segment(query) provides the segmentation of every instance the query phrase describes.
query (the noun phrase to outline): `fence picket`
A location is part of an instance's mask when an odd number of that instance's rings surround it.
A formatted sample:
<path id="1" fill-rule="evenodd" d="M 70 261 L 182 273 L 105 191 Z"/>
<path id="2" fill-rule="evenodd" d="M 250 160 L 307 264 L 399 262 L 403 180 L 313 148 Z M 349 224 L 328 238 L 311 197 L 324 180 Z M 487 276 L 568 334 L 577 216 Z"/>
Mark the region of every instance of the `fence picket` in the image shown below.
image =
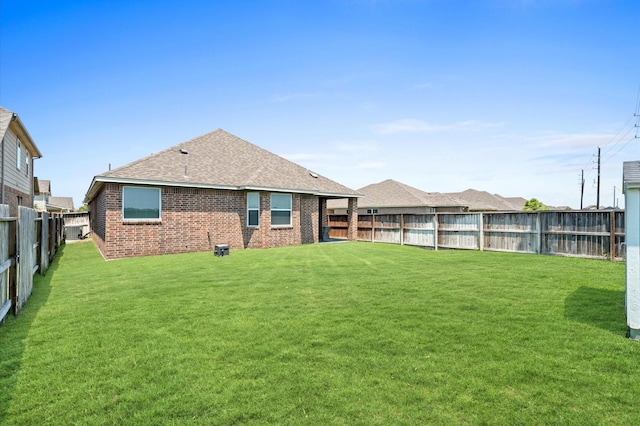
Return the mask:
<path id="1" fill-rule="evenodd" d="M 484 250 L 571 256 L 577 257 L 619 259 L 624 258 L 624 211 L 562 211 L 516 212 L 450 213 L 358 215 L 358 240 L 412 245 L 437 249 L 442 248 Z M 343 239 L 347 228 L 346 217 L 342 215 L 329 215 L 329 222 L 332 226 L 330 237 Z"/>

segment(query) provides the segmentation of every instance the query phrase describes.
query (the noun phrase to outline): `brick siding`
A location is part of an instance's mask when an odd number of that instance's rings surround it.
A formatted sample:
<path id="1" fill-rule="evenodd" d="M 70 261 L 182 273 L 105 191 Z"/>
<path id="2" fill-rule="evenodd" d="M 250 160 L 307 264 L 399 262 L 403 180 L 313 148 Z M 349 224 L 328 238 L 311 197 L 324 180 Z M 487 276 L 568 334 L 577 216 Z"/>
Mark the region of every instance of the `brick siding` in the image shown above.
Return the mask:
<path id="1" fill-rule="evenodd" d="M 22 192 L 18 190 L 7 185 L 4 185 L 4 204 L 9 205 L 9 212 L 10 216 L 14 217 L 18 217 L 18 207 L 22 206 L 30 208 L 33 208 L 33 198 L 30 194 Z"/>
<path id="2" fill-rule="evenodd" d="M 260 248 L 317 243 L 319 236 L 319 197 L 292 193 L 292 226 L 271 227 L 270 192 L 260 192 L 260 222 L 258 227 L 247 227 L 247 192 L 240 191 L 169 187 L 161 187 L 162 209 L 160 221 L 124 221 L 122 215 L 122 184 L 107 183 L 89 205 L 93 239 L 105 258 L 110 259 L 138 256 L 207 251 L 217 244 L 228 244 L 231 249 Z"/>

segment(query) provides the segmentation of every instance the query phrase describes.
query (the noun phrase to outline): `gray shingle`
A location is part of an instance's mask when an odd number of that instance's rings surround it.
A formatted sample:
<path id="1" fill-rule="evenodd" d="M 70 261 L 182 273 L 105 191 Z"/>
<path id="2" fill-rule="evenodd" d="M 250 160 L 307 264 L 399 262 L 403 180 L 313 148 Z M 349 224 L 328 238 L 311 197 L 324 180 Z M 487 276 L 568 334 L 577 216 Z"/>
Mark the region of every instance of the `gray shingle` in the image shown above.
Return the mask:
<path id="1" fill-rule="evenodd" d="M 248 142 L 221 129 L 219 129 L 97 176 L 86 197 L 90 199 L 94 194 L 94 183 L 102 181 L 138 181 L 158 184 L 165 183 L 183 186 L 208 186 L 235 189 L 257 189 L 312 193 L 327 196 L 358 196 L 356 192 L 342 185 Z"/>
<path id="2" fill-rule="evenodd" d="M 360 193 L 364 195 L 358 202 L 358 208 L 378 208 L 401 207 L 453 207 L 464 206 L 464 203 L 445 194 L 434 192 L 426 192 L 391 179 L 388 179 L 384 181 L 366 186 L 357 190 Z M 346 208 L 347 204 L 346 200 L 333 200 L 328 203 L 328 207 L 333 208 Z"/>
<path id="3" fill-rule="evenodd" d="M 630 161 L 623 163 L 623 184 L 626 186 L 635 184 L 636 185 L 640 184 L 640 161 Z"/>

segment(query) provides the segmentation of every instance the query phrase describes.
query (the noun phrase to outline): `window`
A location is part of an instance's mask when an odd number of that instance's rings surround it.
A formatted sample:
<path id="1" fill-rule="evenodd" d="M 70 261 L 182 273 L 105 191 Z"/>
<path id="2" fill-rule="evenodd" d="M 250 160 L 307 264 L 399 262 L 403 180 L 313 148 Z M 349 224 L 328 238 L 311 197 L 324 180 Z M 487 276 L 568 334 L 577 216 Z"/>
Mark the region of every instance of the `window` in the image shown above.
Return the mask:
<path id="1" fill-rule="evenodd" d="M 21 144 L 19 138 L 17 141 L 17 160 L 16 165 L 18 170 L 22 169 L 21 168 L 21 164 L 22 160 L 21 155 Z"/>
<path id="2" fill-rule="evenodd" d="M 378 209 L 377 208 L 375 209 L 367 209 L 367 214 L 376 214 L 378 213 Z"/>
<path id="3" fill-rule="evenodd" d="M 260 194 L 257 192 L 248 192 L 247 195 L 247 227 L 255 227 L 259 226 L 260 206 Z"/>
<path id="4" fill-rule="evenodd" d="M 28 177 L 29 175 L 29 173 L 30 157 L 28 153 L 26 154 L 25 165 L 25 172 Z"/>
<path id="5" fill-rule="evenodd" d="M 161 193 L 159 188 L 135 187 L 123 187 L 123 218 L 135 220 L 138 219 L 154 219 L 159 220 L 161 212 Z"/>
<path id="6" fill-rule="evenodd" d="M 291 194 L 287 194 L 271 193 L 271 225 L 276 226 L 291 225 L 292 198 Z"/>

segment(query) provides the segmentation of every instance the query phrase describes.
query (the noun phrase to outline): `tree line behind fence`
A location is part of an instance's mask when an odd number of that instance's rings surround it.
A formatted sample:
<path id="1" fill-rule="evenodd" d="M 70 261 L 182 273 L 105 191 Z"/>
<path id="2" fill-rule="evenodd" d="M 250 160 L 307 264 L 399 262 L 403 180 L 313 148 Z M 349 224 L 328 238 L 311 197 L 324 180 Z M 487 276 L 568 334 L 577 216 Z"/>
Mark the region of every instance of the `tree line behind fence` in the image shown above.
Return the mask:
<path id="1" fill-rule="evenodd" d="M 464 249 L 559 255 L 617 260 L 624 259 L 624 211 L 620 210 L 605 211 L 552 211 L 528 212 L 447 213 L 415 214 L 358 214 L 358 240 L 411 245 L 435 249 Z M 346 238 L 348 226 L 347 215 L 329 215 L 330 238 Z"/>
<path id="2" fill-rule="evenodd" d="M 64 224 L 63 215 L 45 212 L 39 213 L 32 209 L 20 206 L 18 217 L 9 217 L 9 205 L 0 205 L 0 323 L 4 320 L 9 313 L 18 314 L 31 294 L 33 287 L 33 276 L 37 271 L 44 276 L 64 237 Z"/>

